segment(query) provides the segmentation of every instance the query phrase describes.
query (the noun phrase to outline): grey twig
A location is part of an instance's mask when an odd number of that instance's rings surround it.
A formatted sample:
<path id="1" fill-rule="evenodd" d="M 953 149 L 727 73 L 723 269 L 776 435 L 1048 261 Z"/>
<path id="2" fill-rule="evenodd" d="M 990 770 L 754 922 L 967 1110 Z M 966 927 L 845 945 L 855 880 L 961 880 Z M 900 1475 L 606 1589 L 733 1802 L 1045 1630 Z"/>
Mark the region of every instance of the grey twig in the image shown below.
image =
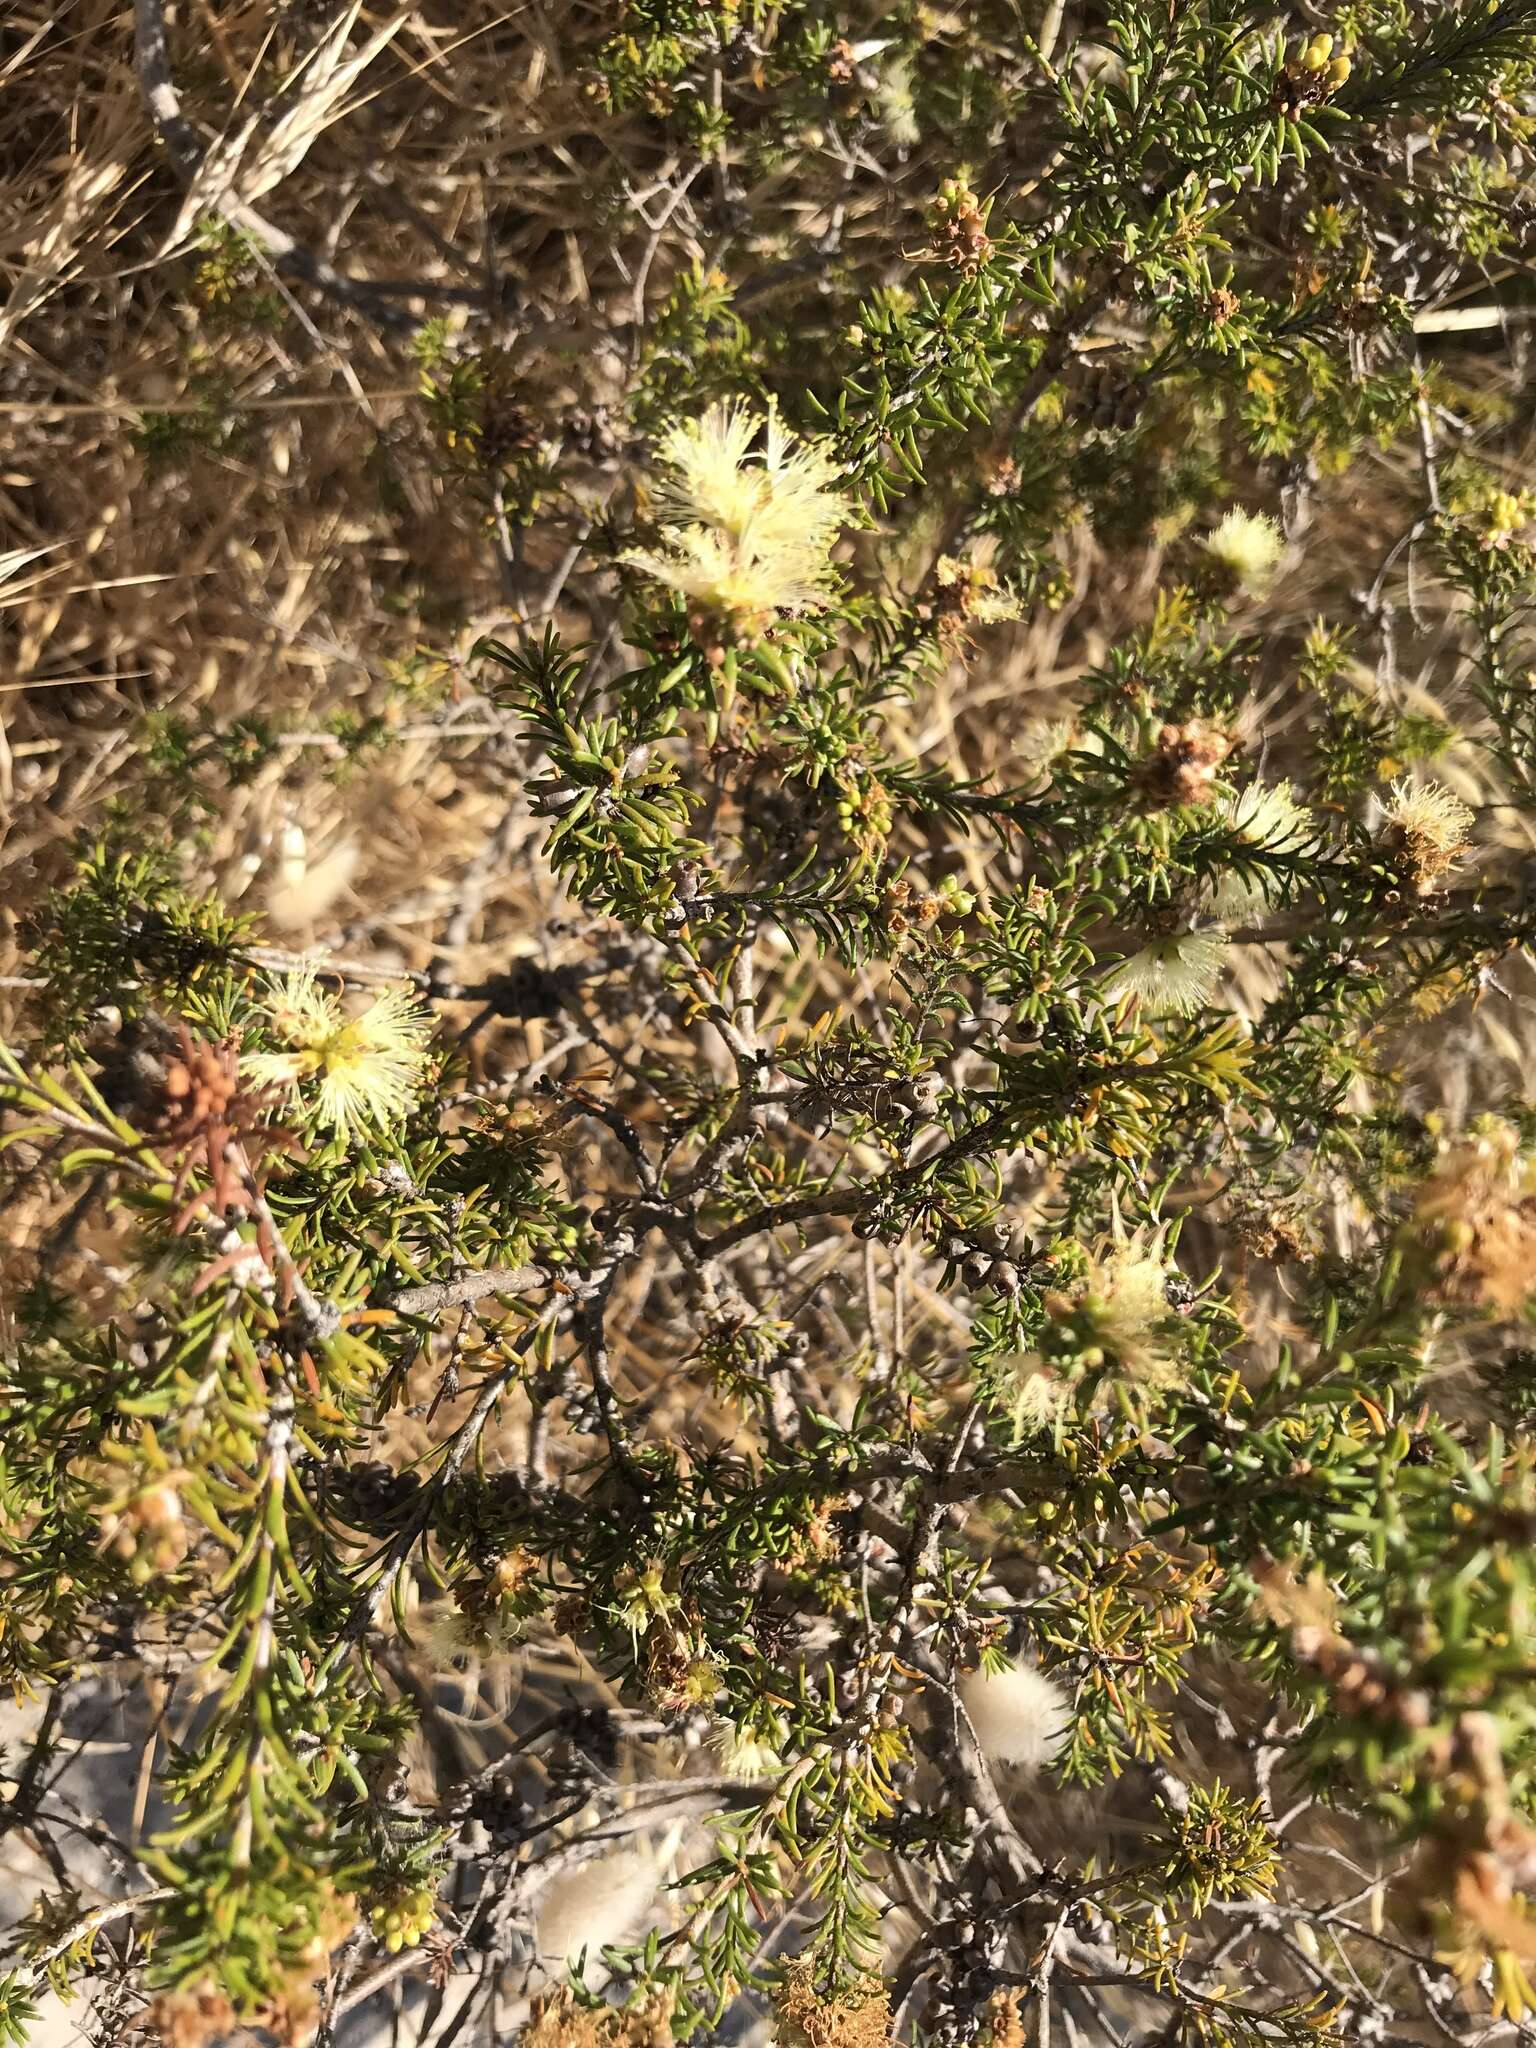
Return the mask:
<path id="1" fill-rule="evenodd" d="M 477 1270 L 447 1281 L 423 1284 L 401 1290 L 387 1297 L 387 1305 L 403 1315 L 428 1315 L 473 1303 L 489 1295 L 518 1295 L 532 1292 L 550 1283 L 551 1275 L 534 1265 Z"/>

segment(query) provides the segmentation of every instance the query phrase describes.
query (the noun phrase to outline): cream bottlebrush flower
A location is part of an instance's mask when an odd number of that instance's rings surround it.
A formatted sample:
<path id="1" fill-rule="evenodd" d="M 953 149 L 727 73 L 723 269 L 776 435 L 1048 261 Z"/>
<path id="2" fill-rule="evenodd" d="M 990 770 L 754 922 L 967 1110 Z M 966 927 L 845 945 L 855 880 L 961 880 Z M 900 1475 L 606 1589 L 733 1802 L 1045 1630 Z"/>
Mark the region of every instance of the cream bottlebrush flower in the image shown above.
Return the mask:
<path id="1" fill-rule="evenodd" d="M 1063 755 L 1080 745 L 1084 751 L 1102 752 L 1096 735 L 1079 735 L 1075 722 L 1070 716 L 1055 720 L 1033 719 L 1022 728 L 1016 745 L 1015 756 L 1019 773 L 1049 779 Z"/>
<path id="2" fill-rule="evenodd" d="M 338 1130 L 374 1128 L 401 1120 L 412 1107 L 425 1063 L 430 1024 L 427 1014 L 406 990 L 383 990 L 358 1016 L 349 1015 L 337 998 L 318 986 L 313 968 L 296 969 L 276 985 L 263 1005 L 267 1029 L 283 1049 L 244 1055 L 241 1071 L 257 1086 L 286 1086 L 324 1124 Z"/>
<path id="3" fill-rule="evenodd" d="M 1207 553 L 1230 573 L 1240 588 L 1259 593 L 1268 585 L 1285 549 L 1284 536 L 1275 520 L 1264 514 L 1252 514 L 1235 507 L 1223 516 L 1201 542 Z"/>
<path id="4" fill-rule="evenodd" d="M 538 1896 L 535 1924 L 535 1943 L 540 1962 L 550 1976 L 562 1975 L 586 1956 L 581 1976 L 590 1987 L 606 1977 L 600 1958 L 602 1948 L 622 1944 L 634 1936 L 658 1893 L 659 1861 L 651 1849 L 622 1847 L 557 1875 Z"/>
<path id="5" fill-rule="evenodd" d="M 968 627 L 1017 620 L 1023 611 L 1018 597 L 1000 585 L 993 565 L 997 549 L 995 537 L 988 537 L 968 557 L 941 555 L 934 567 L 934 582 L 937 589 L 936 624 L 941 640 L 954 644 L 963 640 Z"/>
<path id="6" fill-rule="evenodd" d="M 962 1678 L 957 1691 L 982 1751 L 991 1763 L 1036 1770 L 1056 1757 L 1071 1732 L 1073 1717 L 1072 1701 L 1055 1680 L 1031 1663 L 1012 1660 L 1000 1671 L 979 1670 Z"/>
<path id="7" fill-rule="evenodd" d="M 412 1631 L 418 1646 L 435 1665 L 448 1668 L 465 1659 L 491 1663 L 515 1653 L 524 1639 L 525 1625 L 521 1618 L 505 1615 L 497 1603 L 478 1611 L 463 1607 L 453 1598 L 435 1603 L 424 1615 L 413 1618 Z"/>
<path id="8" fill-rule="evenodd" d="M 1436 881 L 1458 862 L 1469 843 L 1475 816 L 1466 804 L 1441 785 L 1430 781 L 1416 787 L 1401 780 L 1393 785 L 1385 814 L 1391 840 L 1421 892 L 1430 889 Z"/>
<path id="9" fill-rule="evenodd" d="M 655 489 L 655 503 L 664 545 L 658 550 L 634 550 L 624 559 L 680 593 L 704 611 L 744 621 L 812 608 L 823 600 L 831 572 L 831 548 L 850 511 L 835 487 L 840 472 L 833 458 L 817 443 L 797 440 L 785 430 L 775 409 L 764 418 L 739 402 L 714 405 L 700 419 L 677 426 L 663 439 L 657 452 L 666 472 Z"/>
<path id="10" fill-rule="evenodd" d="M 1176 1315 L 1169 1298 L 1169 1285 L 1177 1273 L 1168 1260 L 1162 1229 L 1108 1237 L 1092 1253 L 1084 1278 L 1068 1295 L 1047 1296 L 1047 1306 L 1055 1321 L 1072 1326 L 1082 1341 L 1076 1355 L 1083 1366 L 1094 1370 L 1105 1369 L 1121 1377 L 1152 1388 L 1169 1387 L 1179 1378 Z"/>
<path id="11" fill-rule="evenodd" d="M 1066 1386 L 1049 1365 L 1034 1353 L 1020 1354 L 1012 1363 L 1013 1379 L 1010 1410 L 1018 1435 L 1034 1434 L 1053 1425 L 1064 1410 Z"/>
<path id="12" fill-rule="evenodd" d="M 1218 984 L 1228 942 L 1225 934 L 1215 928 L 1190 930 L 1156 940 L 1121 962 L 1104 982 L 1104 994 L 1111 1000 L 1134 996 L 1152 1016 L 1192 1016 L 1209 1001 Z"/>
<path id="13" fill-rule="evenodd" d="M 1227 822 L 1232 833 L 1250 845 L 1273 853 L 1292 852 L 1305 845 L 1315 831 L 1310 811 L 1296 801 L 1290 783 L 1270 785 L 1255 781 L 1247 786 L 1227 807 Z M 1269 901 L 1260 885 L 1235 875 L 1222 878 L 1212 893 L 1212 911 L 1220 919 L 1239 919 L 1263 912 Z"/>
<path id="14" fill-rule="evenodd" d="M 920 139 L 920 128 L 916 118 L 911 61 L 905 58 L 898 58 L 881 68 L 873 97 L 876 116 L 892 143 L 902 148 L 914 147 Z"/>
<path id="15" fill-rule="evenodd" d="M 711 1745 L 726 1775 L 743 1780 L 755 1780 L 779 1774 L 785 1767 L 785 1759 L 775 1744 L 723 1717 L 710 1737 Z"/>

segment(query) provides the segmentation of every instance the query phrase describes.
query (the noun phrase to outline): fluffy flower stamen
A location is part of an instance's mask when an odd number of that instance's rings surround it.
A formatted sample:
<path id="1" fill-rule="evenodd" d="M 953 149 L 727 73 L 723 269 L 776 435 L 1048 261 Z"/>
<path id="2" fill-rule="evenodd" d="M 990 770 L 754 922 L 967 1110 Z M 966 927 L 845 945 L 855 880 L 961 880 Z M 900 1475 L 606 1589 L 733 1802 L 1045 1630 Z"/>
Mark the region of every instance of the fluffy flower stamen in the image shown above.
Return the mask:
<path id="1" fill-rule="evenodd" d="M 1111 1001 L 1134 996 L 1151 1016 L 1193 1016 L 1210 1001 L 1219 982 L 1228 942 L 1225 933 L 1215 929 L 1189 930 L 1153 941 L 1120 963 L 1104 983 L 1104 993 Z"/>
<path id="2" fill-rule="evenodd" d="M 701 613 L 746 625 L 778 613 L 810 610 L 824 601 L 831 578 L 831 548 L 849 516 L 848 504 L 835 488 L 839 472 L 833 457 L 819 444 L 794 438 L 772 408 L 765 418 L 736 401 L 711 407 L 700 419 L 675 426 L 658 447 L 661 474 L 653 495 L 662 535 L 658 549 L 632 551 L 625 560 L 688 599 Z"/>
<path id="3" fill-rule="evenodd" d="M 1450 1305 L 1490 1310 L 1514 1318 L 1536 1292 L 1536 1161 L 1522 1148 L 1518 1132 L 1508 1124 L 1494 1122 L 1463 1143 L 1446 1149 L 1433 1176 L 1419 1189 L 1404 1237 L 1404 1248 L 1434 1297 Z"/>
<path id="4" fill-rule="evenodd" d="M 431 1021 L 409 991 L 386 988 L 358 1016 L 349 1015 L 337 997 L 320 988 L 313 968 L 298 968 L 277 984 L 264 1005 L 266 1028 L 280 1049 L 244 1055 L 241 1071 L 255 1084 L 288 1088 L 321 1125 L 338 1131 L 374 1129 L 402 1121 L 413 1106 L 425 1063 Z"/>
<path id="5" fill-rule="evenodd" d="M 1441 785 L 1431 782 L 1416 787 L 1404 781 L 1394 784 L 1386 811 L 1390 844 L 1421 892 L 1427 891 L 1458 862 L 1470 842 L 1474 815 L 1467 805 Z"/>
<path id="6" fill-rule="evenodd" d="M 1268 515 L 1252 514 L 1235 507 L 1228 511 L 1203 540 L 1205 551 L 1228 572 L 1240 589 L 1261 593 L 1269 584 L 1284 552 L 1284 539 L 1279 525 Z"/>
<path id="7" fill-rule="evenodd" d="M 983 1668 L 962 1678 L 957 1691 L 982 1751 L 990 1761 L 1021 1769 L 1038 1769 L 1056 1757 L 1071 1731 L 1073 1716 L 1071 1700 L 1056 1681 L 1032 1663 L 1013 1660 L 997 1671 Z"/>
<path id="8" fill-rule="evenodd" d="M 1315 828 L 1310 811 L 1297 801 L 1290 783 L 1270 785 L 1254 780 L 1227 807 L 1226 821 L 1232 834 L 1254 848 L 1272 854 L 1296 853 L 1314 837 Z M 1212 893 L 1212 909 L 1217 918 L 1235 920 L 1262 913 L 1269 905 L 1263 886 L 1237 873 L 1221 878 Z"/>
<path id="9" fill-rule="evenodd" d="M 1122 1233 L 1118 1230 L 1090 1252 L 1085 1272 L 1070 1288 L 1044 1296 L 1050 1323 L 1040 1342 L 1042 1354 L 1023 1354 L 1014 1366 L 1022 1396 L 1032 1393 L 1031 1383 L 1044 1371 L 1055 1381 L 1062 1372 L 1101 1374 L 1108 1381 L 1157 1391 L 1176 1385 L 1182 1376 L 1179 1297 L 1188 1298 L 1188 1285 L 1169 1260 L 1163 1230 Z"/>

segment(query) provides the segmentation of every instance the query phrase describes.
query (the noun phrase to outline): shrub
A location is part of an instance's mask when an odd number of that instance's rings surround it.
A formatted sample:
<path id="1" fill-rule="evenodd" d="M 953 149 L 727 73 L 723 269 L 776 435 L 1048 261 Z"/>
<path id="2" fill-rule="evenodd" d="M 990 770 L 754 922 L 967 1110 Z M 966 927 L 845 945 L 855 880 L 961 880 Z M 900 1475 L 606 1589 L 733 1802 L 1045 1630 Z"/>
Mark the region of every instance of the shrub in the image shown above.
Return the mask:
<path id="1" fill-rule="evenodd" d="M 6 1149 L 23 1239 L 0 1390 L 0 1667 L 48 1710 L 12 1765 L 6 1824 L 51 1845 L 55 1882 L 14 1936 L 0 2022 L 20 2035 L 49 1980 L 181 2043 L 253 2026 L 307 2041 L 401 1982 L 443 2038 L 472 2023 L 573 2043 L 706 2034 L 758 1999 L 784 2042 L 1049 2041 L 1052 2028 L 1216 2043 L 1514 2028 L 1535 2001 L 1531 1362 L 1516 1333 L 1536 1283 L 1536 1136 L 1515 1060 L 1482 1059 L 1459 1106 L 1437 1107 L 1425 1056 L 1508 1012 L 1525 974 L 1536 745 L 1528 625 L 1535 499 L 1512 488 L 1488 327 L 1449 319 L 1484 282 L 1520 284 L 1536 19 L 1530 0 L 1369 0 L 1302 21 L 1221 0 L 1107 10 L 901 9 L 864 40 L 846 9 L 628 0 L 599 35 L 573 10 L 550 116 L 667 160 L 631 296 L 589 355 L 613 369 L 602 406 L 536 306 L 427 325 L 215 194 L 196 279 L 208 320 L 279 319 L 258 261 L 415 355 L 439 482 L 500 562 L 505 616 L 472 655 L 395 673 L 398 694 L 471 680 L 567 924 L 564 956 L 468 977 L 286 950 L 188 879 L 199 817 L 285 742 L 277 727 L 155 728 L 142 782 L 32 919 L 29 1011 L 5 1057 Z M 50 1778 L 82 1670 L 162 1703 L 146 1834 L 116 1846 L 122 1897 L 86 1907 Z M 1001 773 L 969 774 L 933 712 L 1074 599 L 1073 545 L 1151 565 Z M 508 1656 L 565 1659 L 560 1704 L 422 1790 L 402 1746 L 446 1715 L 443 1676 Z M 174 176 L 211 191 L 156 0 L 138 0 L 138 60 Z M 1320 571 L 1309 531 L 1382 473 L 1397 526 Z M 710 246 L 646 289 L 667 208 L 695 187 Z M 330 730 L 343 765 L 390 743 L 399 705 Z M 534 1018 L 554 1042 L 487 1068 L 480 1037 Z"/>

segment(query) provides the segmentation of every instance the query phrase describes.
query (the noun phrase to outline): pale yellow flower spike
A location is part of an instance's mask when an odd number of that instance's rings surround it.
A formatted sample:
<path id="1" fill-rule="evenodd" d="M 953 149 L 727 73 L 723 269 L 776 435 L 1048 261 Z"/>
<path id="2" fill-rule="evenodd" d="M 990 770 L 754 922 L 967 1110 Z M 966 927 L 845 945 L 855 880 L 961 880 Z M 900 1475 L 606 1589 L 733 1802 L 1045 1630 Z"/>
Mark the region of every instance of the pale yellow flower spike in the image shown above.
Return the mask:
<path id="1" fill-rule="evenodd" d="M 1140 1231 L 1106 1241 L 1091 1258 L 1079 1301 L 1090 1310 L 1098 1339 L 1112 1367 L 1127 1378 L 1155 1388 L 1175 1384 L 1179 1368 L 1167 1336 L 1170 1314 L 1167 1286 L 1174 1270 L 1167 1258 L 1163 1231 L 1148 1233 Z"/>
<path id="2" fill-rule="evenodd" d="M 430 1020 L 410 993 L 396 988 L 383 991 L 356 1017 L 350 1016 L 337 998 L 318 987 L 313 968 L 300 968 L 278 983 L 264 1004 L 269 1031 L 283 1049 L 245 1055 L 241 1069 L 254 1085 L 286 1087 L 325 1125 L 337 1130 L 362 1131 L 402 1121 L 413 1105 L 425 1062 Z"/>
<path id="3" fill-rule="evenodd" d="M 1310 811 L 1297 801 L 1290 783 L 1269 785 L 1254 781 L 1227 805 L 1227 820 L 1234 833 L 1250 845 L 1276 853 L 1294 851 L 1306 844 L 1315 829 Z M 1233 875 L 1222 876 L 1212 892 L 1211 909 L 1216 918 L 1240 921 L 1249 916 L 1263 913 L 1270 905 L 1262 884 Z"/>
<path id="4" fill-rule="evenodd" d="M 1240 508 L 1232 508 L 1207 534 L 1202 544 L 1208 553 L 1227 570 L 1242 589 L 1263 592 L 1283 556 L 1285 543 L 1280 527 L 1269 515 L 1248 513 Z"/>
<path id="5" fill-rule="evenodd" d="M 835 487 L 839 470 L 820 445 L 795 439 L 772 409 L 765 418 L 735 401 L 713 406 L 698 419 L 673 428 L 661 442 L 657 454 L 666 471 L 654 489 L 663 545 L 656 550 L 634 550 L 625 559 L 703 610 L 742 622 L 759 621 L 776 612 L 805 611 L 823 602 L 831 573 L 831 549 L 850 511 Z"/>
<path id="6" fill-rule="evenodd" d="M 1217 929 L 1187 931 L 1154 941 L 1120 963 L 1104 984 L 1104 993 L 1112 1000 L 1134 995 L 1148 1014 L 1155 1016 L 1192 1016 L 1209 1002 L 1219 982 L 1227 947 L 1226 935 Z"/>
<path id="7" fill-rule="evenodd" d="M 1469 807 L 1441 784 L 1428 782 L 1415 786 L 1404 780 L 1393 784 L 1385 816 L 1417 886 L 1425 893 L 1458 862 L 1469 845 L 1475 818 Z"/>

